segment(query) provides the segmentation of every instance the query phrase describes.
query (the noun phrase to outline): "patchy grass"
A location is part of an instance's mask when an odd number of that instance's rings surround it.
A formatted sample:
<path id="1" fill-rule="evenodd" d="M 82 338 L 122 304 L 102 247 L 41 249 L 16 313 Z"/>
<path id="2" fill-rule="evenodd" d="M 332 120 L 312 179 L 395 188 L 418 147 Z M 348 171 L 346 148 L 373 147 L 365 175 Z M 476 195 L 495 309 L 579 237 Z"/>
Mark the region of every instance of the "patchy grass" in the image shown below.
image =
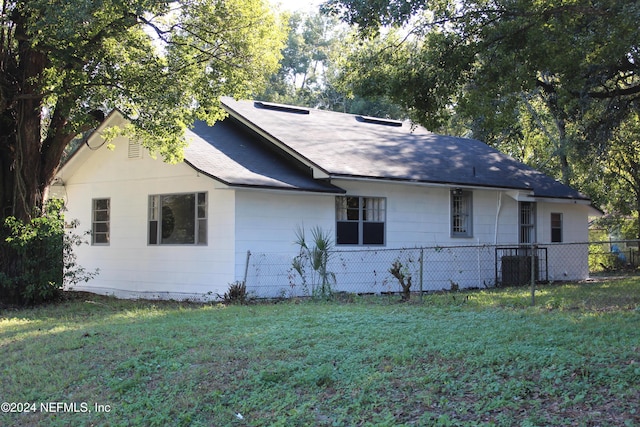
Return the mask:
<path id="1" fill-rule="evenodd" d="M 294 302 L 240 306 L 202 305 L 172 302 L 126 301 L 84 294 L 60 304 L 24 310 L 4 311 L 0 314 L 0 400 L 22 410 L 27 402 L 29 413 L 0 413 L 0 425 L 27 426 L 105 425 L 110 426 L 278 426 L 309 425 L 328 426 L 469 425 L 525 426 L 562 425 L 634 426 L 640 423 L 640 278 L 595 283 L 541 286 L 536 293 L 536 307 L 531 307 L 528 287 L 432 295 L 399 305 L 399 297 L 353 298 L 347 302 Z"/>

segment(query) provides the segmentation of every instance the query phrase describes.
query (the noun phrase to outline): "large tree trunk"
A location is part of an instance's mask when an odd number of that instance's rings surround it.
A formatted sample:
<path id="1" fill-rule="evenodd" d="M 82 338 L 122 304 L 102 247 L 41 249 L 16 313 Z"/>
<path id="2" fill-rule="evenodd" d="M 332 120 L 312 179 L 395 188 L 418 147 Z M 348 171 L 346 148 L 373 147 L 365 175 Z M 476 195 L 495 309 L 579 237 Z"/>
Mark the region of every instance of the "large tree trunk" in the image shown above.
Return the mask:
<path id="1" fill-rule="evenodd" d="M 20 19 L 16 19 L 15 38 L 17 40 L 18 62 L 13 64 L 3 64 L 3 83 L 8 83 L 3 88 L 3 104 L 5 108 L 2 112 L 2 153 L 3 157 L 0 168 L 0 172 L 3 183 L 0 203 L 2 203 L 0 216 L 4 218 L 11 215 L 23 220 L 28 220 L 41 209 L 43 198 L 42 190 L 46 185 L 41 178 L 41 115 L 43 102 L 42 85 L 42 75 L 47 63 L 47 58 L 44 53 L 34 50 L 25 32 Z"/>
<path id="2" fill-rule="evenodd" d="M 17 42 L 14 46 L 8 42 L 2 46 L 0 88 L 1 92 L 0 113 L 0 272 L 0 287 L 2 291 L 2 300 L 11 303 L 24 302 L 25 290 L 30 284 L 24 278 L 35 271 L 34 263 L 39 262 L 46 254 L 29 250 L 23 251 L 6 241 L 6 237 L 11 236 L 15 233 L 5 227 L 5 218 L 13 216 L 25 223 L 42 214 L 44 190 L 49 183 L 42 175 L 42 113 L 43 103 L 42 82 L 43 74 L 48 62 L 45 54 L 34 49 L 22 26 L 22 21 L 19 16 L 14 16 L 15 28 L 14 37 Z M 12 48 L 17 49 L 17 56 L 9 55 Z"/>

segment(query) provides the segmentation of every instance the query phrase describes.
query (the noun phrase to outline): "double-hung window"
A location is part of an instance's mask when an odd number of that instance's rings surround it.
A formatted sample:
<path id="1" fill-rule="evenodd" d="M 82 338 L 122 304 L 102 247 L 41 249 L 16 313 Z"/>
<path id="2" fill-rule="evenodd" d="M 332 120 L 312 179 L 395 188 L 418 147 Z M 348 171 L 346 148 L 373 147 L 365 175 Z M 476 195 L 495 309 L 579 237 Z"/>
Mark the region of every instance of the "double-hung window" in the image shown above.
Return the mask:
<path id="1" fill-rule="evenodd" d="M 536 243 L 536 224 L 535 220 L 536 214 L 536 206 L 534 202 L 520 202 L 519 207 L 520 213 L 519 217 L 520 237 L 520 244 L 527 244 Z"/>
<path id="2" fill-rule="evenodd" d="M 451 237 L 473 237 L 473 231 L 472 226 L 473 222 L 472 213 L 472 192 L 458 189 L 451 191 Z"/>
<path id="3" fill-rule="evenodd" d="M 191 193 L 156 195 L 149 195 L 148 224 L 148 244 L 153 245 L 207 245 L 207 193 L 201 192 L 199 193 Z"/>
<path id="4" fill-rule="evenodd" d="M 551 213 L 551 242 L 558 243 L 563 241 L 563 217 L 562 213 Z"/>
<path id="5" fill-rule="evenodd" d="M 91 236 L 92 245 L 109 245 L 110 241 L 110 198 L 92 199 L 92 229 Z"/>
<path id="6" fill-rule="evenodd" d="M 385 245 L 386 204 L 386 199 L 379 197 L 339 196 L 336 199 L 336 243 L 339 245 Z"/>

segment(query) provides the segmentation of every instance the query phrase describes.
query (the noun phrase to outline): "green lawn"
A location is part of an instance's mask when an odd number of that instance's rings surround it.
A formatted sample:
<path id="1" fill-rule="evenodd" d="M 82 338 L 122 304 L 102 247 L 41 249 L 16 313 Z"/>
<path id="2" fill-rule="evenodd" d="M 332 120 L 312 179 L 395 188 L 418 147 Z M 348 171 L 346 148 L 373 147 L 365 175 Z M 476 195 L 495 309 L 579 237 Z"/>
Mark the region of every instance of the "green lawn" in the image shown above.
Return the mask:
<path id="1" fill-rule="evenodd" d="M 240 306 L 203 305 L 169 302 L 124 301 L 84 294 L 53 306 L 0 312 L 0 401 L 15 403 L 2 409 L 30 410 L 26 413 L 0 413 L 0 426 L 132 425 L 137 426 L 392 426 L 407 425 L 640 426 L 640 278 L 586 284 L 541 286 L 536 294 L 536 307 L 530 307 L 529 288 L 521 288 L 432 295 L 401 304 L 398 297 L 371 297 L 329 302 L 292 301 L 287 303 Z"/>

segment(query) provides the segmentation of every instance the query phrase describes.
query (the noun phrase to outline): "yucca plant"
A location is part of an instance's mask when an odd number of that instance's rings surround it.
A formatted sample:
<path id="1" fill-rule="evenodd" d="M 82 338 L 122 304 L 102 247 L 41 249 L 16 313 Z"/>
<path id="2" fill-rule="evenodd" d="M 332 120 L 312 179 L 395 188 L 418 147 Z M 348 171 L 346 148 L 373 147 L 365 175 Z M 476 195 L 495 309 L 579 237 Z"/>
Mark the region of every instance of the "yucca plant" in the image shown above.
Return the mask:
<path id="1" fill-rule="evenodd" d="M 300 250 L 298 255 L 293 259 L 292 266 L 302 279 L 303 287 L 307 288 L 307 274 L 306 266 L 309 265 L 312 271 L 311 284 L 311 295 L 314 297 L 327 298 L 331 296 L 333 292 L 332 286 L 336 284 L 336 278 L 334 273 L 327 270 L 327 266 L 332 253 L 333 245 L 333 241 L 329 232 L 325 232 L 321 227 L 316 226 L 311 229 L 311 247 L 307 242 L 304 228 L 299 226 L 296 230 L 296 239 L 295 243 L 299 246 Z"/>

